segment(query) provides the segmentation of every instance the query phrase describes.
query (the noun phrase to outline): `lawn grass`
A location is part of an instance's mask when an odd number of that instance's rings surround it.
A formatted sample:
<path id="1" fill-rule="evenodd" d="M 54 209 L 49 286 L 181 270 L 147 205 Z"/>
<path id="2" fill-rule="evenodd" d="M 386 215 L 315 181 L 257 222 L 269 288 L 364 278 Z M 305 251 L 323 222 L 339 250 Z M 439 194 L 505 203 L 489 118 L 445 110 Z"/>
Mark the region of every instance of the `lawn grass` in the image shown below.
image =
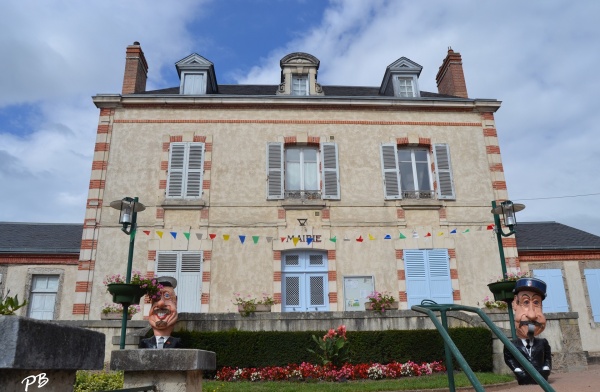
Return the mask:
<path id="1" fill-rule="evenodd" d="M 250 382 L 246 381 L 230 382 L 203 380 L 203 392 L 294 392 L 298 391 L 307 392 L 374 392 L 411 390 L 444 388 L 448 388 L 448 380 L 446 374 L 439 374 L 430 376 L 410 377 L 394 380 L 335 382 L 323 382 L 319 381 L 309 382 Z M 486 385 L 510 382 L 514 380 L 513 375 L 502 375 L 490 373 L 475 373 L 481 384 Z M 455 387 L 461 387 L 472 386 L 464 373 L 456 373 L 455 378 Z"/>

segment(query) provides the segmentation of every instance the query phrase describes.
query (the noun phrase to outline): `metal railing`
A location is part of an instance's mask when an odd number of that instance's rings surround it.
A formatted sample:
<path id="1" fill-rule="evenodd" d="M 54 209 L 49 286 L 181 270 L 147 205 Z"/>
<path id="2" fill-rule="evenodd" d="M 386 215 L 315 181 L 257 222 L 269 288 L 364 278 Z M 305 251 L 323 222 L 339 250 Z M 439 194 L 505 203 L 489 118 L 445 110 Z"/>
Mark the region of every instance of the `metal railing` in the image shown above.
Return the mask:
<path id="1" fill-rule="evenodd" d="M 295 190 L 291 191 L 287 190 L 284 195 L 285 199 L 300 200 L 321 200 L 321 192 L 317 190 Z"/>
<path id="2" fill-rule="evenodd" d="M 469 380 L 476 392 L 485 392 L 483 387 L 453 341 L 448 333 L 447 311 L 463 311 L 477 313 L 495 335 L 501 340 L 504 345 L 521 365 L 545 392 L 556 392 L 535 368 L 481 309 L 467 306 L 450 304 L 438 304 L 430 300 L 423 300 L 421 304 L 412 306 L 411 309 L 418 312 L 427 314 L 444 340 L 447 372 L 449 388 L 450 392 L 455 392 L 454 373 L 452 358 L 453 355 Z M 441 324 L 433 312 L 439 310 L 441 317 Z"/>

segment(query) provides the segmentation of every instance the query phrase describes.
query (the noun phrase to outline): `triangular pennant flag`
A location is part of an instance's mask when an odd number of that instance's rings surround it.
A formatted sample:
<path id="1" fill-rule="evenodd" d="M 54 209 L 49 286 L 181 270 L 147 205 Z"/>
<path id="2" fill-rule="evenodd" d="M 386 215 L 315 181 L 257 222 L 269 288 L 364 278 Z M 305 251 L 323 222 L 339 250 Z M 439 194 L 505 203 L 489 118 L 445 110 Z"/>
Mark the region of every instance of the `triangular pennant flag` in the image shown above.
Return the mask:
<path id="1" fill-rule="evenodd" d="M 209 234 L 209 238 L 212 240 L 214 240 L 216 238 L 216 234 L 212 233 L 213 234 Z"/>
<path id="2" fill-rule="evenodd" d="M 269 236 L 267 236 L 266 239 L 268 243 L 271 243 L 273 241 L 273 237 Z"/>
<path id="3" fill-rule="evenodd" d="M 252 241 L 253 239 L 254 244 L 257 244 L 259 240 L 259 236 L 252 236 Z"/>
<path id="4" fill-rule="evenodd" d="M 368 234 L 369 240 L 375 240 L 375 236 L 374 238 L 370 233 Z"/>
<path id="5" fill-rule="evenodd" d="M 144 230 L 143 233 L 145 233 L 148 237 L 150 235 L 150 231 L 146 230 Z"/>
<path id="6" fill-rule="evenodd" d="M 196 236 L 198 240 L 202 240 L 203 236 L 204 235 L 200 233 L 196 233 Z"/>
<path id="7" fill-rule="evenodd" d="M 293 242 L 295 247 L 299 241 L 299 238 L 297 237 L 293 237 Z"/>
<path id="8" fill-rule="evenodd" d="M 470 231 L 470 229 L 466 229 L 466 230 L 462 232 L 464 233 L 469 233 Z"/>
<path id="9" fill-rule="evenodd" d="M 426 232 L 428 233 L 424 236 L 427 237 L 431 237 L 432 236 L 430 232 Z"/>
<path id="10" fill-rule="evenodd" d="M 185 232 L 183 233 L 187 240 L 189 241 L 190 235 L 190 233 L 189 232 Z"/>
<path id="11" fill-rule="evenodd" d="M 457 234 L 457 229 L 456 228 L 452 230 L 451 229 L 450 234 Z"/>
<path id="12" fill-rule="evenodd" d="M 309 245 L 313 242 L 313 238 L 312 237 L 308 237 L 310 238 L 307 238 L 307 245 Z"/>
<path id="13" fill-rule="evenodd" d="M 482 231 L 483 230 L 483 226 L 479 226 L 477 231 Z"/>
<path id="14" fill-rule="evenodd" d="M 358 242 L 363 242 L 364 241 L 362 237 L 362 236 L 363 235 L 359 236 L 360 237 L 355 240 Z"/>
<path id="15" fill-rule="evenodd" d="M 407 237 L 402 233 L 400 233 L 399 238 L 400 239 L 406 239 Z"/>
<path id="16" fill-rule="evenodd" d="M 386 234 L 384 238 L 385 239 L 389 239 L 387 240 L 391 239 L 391 235 L 390 234 Z"/>
<path id="17" fill-rule="evenodd" d="M 412 237 L 415 238 L 419 238 L 419 235 L 417 231 L 416 230 L 412 232 Z"/>
<path id="18" fill-rule="evenodd" d="M 441 231 L 439 232 L 438 232 L 437 236 L 443 236 L 444 234 L 445 233 Z"/>
<path id="19" fill-rule="evenodd" d="M 228 234 L 223 234 L 223 236 L 222 236 L 224 241 L 228 241 L 230 237 L 230 235 Z"/>
<path id="20" fill-rule="evenodd" d="M 283 242 L 284 242 L 286 238 L 287 237 L 280 237 L 282 243 Z"/>
<path id="21" fill-rule="evenodd" d="M 170 233 L 175 240 L 177 236 L 177 232 L 170 232 Z"/>
<path id="22" fill-rule="evenodd" d="M 163 232 L 161 231 L 156 231 L 156 234 L 162 239 L 163 236 Z"/>
<path id="23" fill-rule="evenodd" d="M 494 228 L 494 224 L 491 224 L 487 226 L 487 230 L 493 230 Z"/>
<path id="24" fill-rule="evenodd" d="M 337 240 L 336 236 L 333 237 L 329 239 L 330 241 L 335 243 Z"/>
<path id="25" fill-rule="evenodd" d="M 349 238 L 346 236 L 345 235 L 344 241 L 350 241 L 350 238 Z"/>
<path id="26" fill-rule="evenodd" d="M 239 235 L 239 238 L 242 244 L 244 244 L 246 237 L 245 235 Z"/>

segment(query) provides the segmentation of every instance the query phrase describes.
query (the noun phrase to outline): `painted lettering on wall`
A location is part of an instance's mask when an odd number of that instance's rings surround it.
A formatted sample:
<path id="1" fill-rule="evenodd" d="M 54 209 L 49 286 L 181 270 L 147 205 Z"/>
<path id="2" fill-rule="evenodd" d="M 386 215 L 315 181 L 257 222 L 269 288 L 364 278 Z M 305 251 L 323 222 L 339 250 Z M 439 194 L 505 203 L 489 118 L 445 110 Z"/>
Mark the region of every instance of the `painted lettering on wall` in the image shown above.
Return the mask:
<path id="1" fill-rule="evenodd" d="M 288 235 L 286 241 L 287 242 L 293 241 L 295 237 L 297 240 L 297 242 L 302 242 L 313 243 L 311 242 L 317 243 L 321 243 L 321 235 Z"/>

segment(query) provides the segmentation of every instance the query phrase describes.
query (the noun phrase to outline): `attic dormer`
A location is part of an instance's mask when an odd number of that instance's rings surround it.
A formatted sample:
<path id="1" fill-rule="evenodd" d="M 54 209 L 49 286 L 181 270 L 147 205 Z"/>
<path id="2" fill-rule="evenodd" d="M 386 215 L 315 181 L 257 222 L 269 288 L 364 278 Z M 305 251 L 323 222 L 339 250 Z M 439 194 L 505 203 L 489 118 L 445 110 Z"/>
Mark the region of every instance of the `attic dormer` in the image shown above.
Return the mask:
<path id="1" fill-rule="evenodd" d="M 405 57 L 401 57 L 393 63 L 389 65 L 386 69 L 380 89 L 380 94 L 382 95 L 406 98 L 420 97 L 420 92 L 418 86 L 418 79 L 422 70 L 422 66 Z"/>
<path id="2" fill-rule="evenodd" d="M 308 96 L 313 95 L 324 95 L 322 88 L 317 82 L 317 74 L 320 62 L 317 58 L 307 53 L 296 52 L 287 55 L 280 60 L 281 72 L 281 83 L 277 92 L 278 95 Z"/>
<path id="3" fill-rule="evenodd" d="M 213 63 L 195 53 L 194 53 L 175 63 L 180 80 L 180 94 L 185 95 L 195 95 L 214 94 L 218 93 L 218 88 Z"/>

